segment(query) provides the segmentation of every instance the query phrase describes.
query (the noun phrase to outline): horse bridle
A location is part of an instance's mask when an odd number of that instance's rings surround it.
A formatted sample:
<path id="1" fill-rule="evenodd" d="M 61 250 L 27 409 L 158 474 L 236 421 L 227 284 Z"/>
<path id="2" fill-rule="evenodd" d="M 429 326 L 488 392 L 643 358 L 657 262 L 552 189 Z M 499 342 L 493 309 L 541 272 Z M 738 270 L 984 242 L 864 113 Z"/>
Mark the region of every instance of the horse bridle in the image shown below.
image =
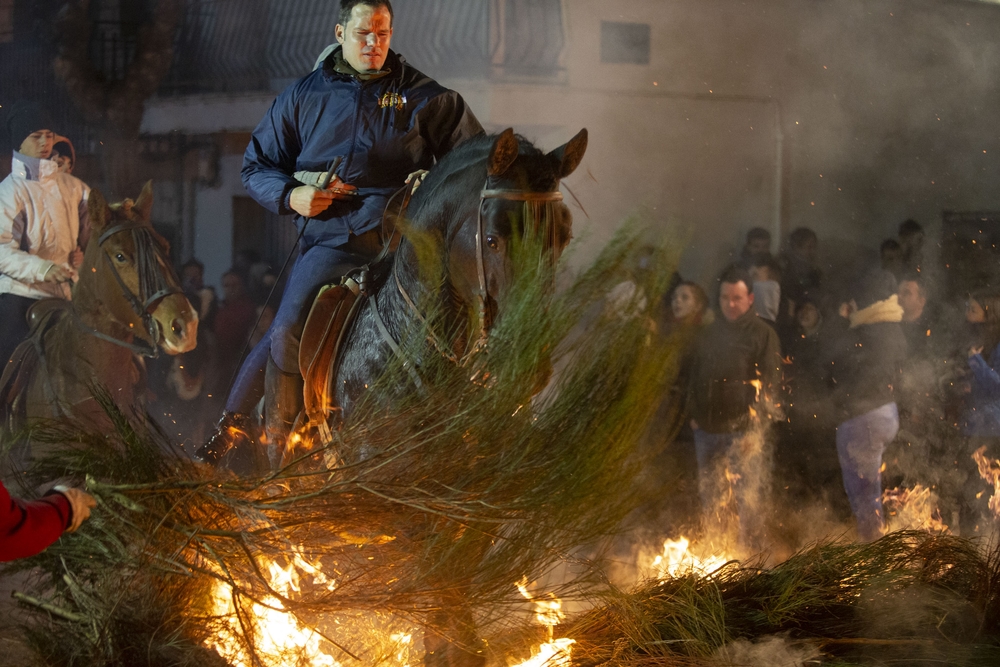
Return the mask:
<path id="1" fill-rule="evenodd" d="M 125 298 L 129 303 L 134 313 L 140 317 L 152 343 L 150 347 L 122 341 L 95 331 L 95 335 L 148 357 L 157 357 L 160 332 L 150 311 L 153 305 L 169 295 L 183 292 L 178 288 L 172 287 L 157 266 L 158 261 L 168 264 L 162 253 L 161 247 L 153 235 L 153 231 L 148 224 L 130 221 L 108 227 L 98 238 L 98 244 Z M 109 253 L 104 250 L 104 244 L 114 235 L 131 230 L 135 255 L 134 260 L 139 280 L 139 295 L 134 294 L 126 285 Z"/>
<path id="2" fill-rule="evenodd" d="M 563 194 L 559 191 L 536 192 L 523 190 L 490 189 L 488 179 L 480 193 L 480 199 L 477 212 L 477 226 L 475 235 L 478 290 L 476 294 L 479 318 L 479 335 L 474 343 L 460 359 L 443 344 L 420 312 L 415 303 L 403 286 L 396 271 L 393 274 L 397 288 L 404 300 L 428 331 L 428 339 L 441 355 L 458 365 L 462 365 L 486 346 L 488 339 L 488 331 L 492 324 L 489 320 L 487 304 L 488 290 L 485 266 L 484 243 L 485 238 L 484 207 L 487 200 L 496 199 L 521 202 L 535 205 L 533 221 L 535 227 L 533 231 L 537 233 L 540 220 L 538 205 L 563 201 Z M 551 221 L 545 231 L 548 235 L 546 242 L 549 249 L 554 248 L 556 230 Z"/>

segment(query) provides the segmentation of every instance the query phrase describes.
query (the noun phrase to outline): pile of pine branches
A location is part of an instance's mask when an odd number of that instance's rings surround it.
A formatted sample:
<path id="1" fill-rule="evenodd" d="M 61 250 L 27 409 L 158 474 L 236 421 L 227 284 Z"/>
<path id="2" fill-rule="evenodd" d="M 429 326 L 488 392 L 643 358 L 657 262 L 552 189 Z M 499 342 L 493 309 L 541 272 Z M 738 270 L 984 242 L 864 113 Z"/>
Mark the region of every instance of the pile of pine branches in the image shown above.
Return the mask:
<path id="1" fill-rule="evenodd" d="M 561 633 L 577 639 L 573 661 L 581 665 L 653 665 L 657 666 L 727 664 L 727 648 L 780 636 L 785 644 L 810 647 L 816 664 L 859 665 L 909 664 L 985 665 L 1000 664 L 1000 551 L 983 552 L 981 545 L 961 538 L 900 531 L 871 544 L 820 545 L 800 552 L 780 565 L 765 569 L 733 562 L 706 576 L 694 574 L 649 583 L 633 591 L 608 593 L 599 606 L 578 618 Z"/>
<path id="2" fill-rule="evenodd" d="M 484 351 L 463 366 L 426 351 L 427 330 L 410 331 L 402 345 L 424 378 L 424 390 L 399 393 L 410 377 L 399 363 L 371 386 L 370 397 L 329 443 L 314 442 L 280 471 L 244 479 L 187 461 L 151 422 L 119 409 L 108 396 L 100 396 L 113 426 L 108 432 L 87 431 L 72 423 L 40 423 L 29 433 L 36 458 L 29 474 L 33 484 L 61 477 L 83 482 L 100 503 L 89 522 L 39 556 L 8 567 L 41 573 L 38 589 L 20 598 L 40 613 L 28 633 L 45 665 L 207 665 L 227 663 L 212 647 L 220 634 L 228 633 L 242 664 L 271 665 L 275 658 L 258 654 L 260 631 L 253 618 L 255 608 L 278 609 L 321 636 L 325 651 L 345 664 L 377 661 L 369 646 L 348 644 L 330 628 L 334 619 L 384 613 L 448 637 L 470 653 L 489 651 L 475 636 L 508 620 L 518 595 L 513 583 L 542 574 L 577 548 L 611 532 L 632 505 L 631 480 L 637 467 L 636 447 L 677 363 L 677 342 L 652 334 L 650 325 L 669 278 L 670 253 L 656 250 L 653 272 L 632 270 L 642 242 L 633 229 L 612 242 L 592 267 L 555 294 L 553 268 L 537 259 L 515 263 L 517 279 Z M 301 579 L 293 592 L 275 586 L 271 567 L 294 568 Z M 626 303 L 603 305 L 610 290 L 628 279 L 634 284 Z M 232 614 L 219 614 L 217 604 L 220 589 L 232 600 Z M 547 389 L 539 396 L 538 387 L 554 366 Z M 296 664 L 296 656 L 282 656 L 280 664 Z"/>

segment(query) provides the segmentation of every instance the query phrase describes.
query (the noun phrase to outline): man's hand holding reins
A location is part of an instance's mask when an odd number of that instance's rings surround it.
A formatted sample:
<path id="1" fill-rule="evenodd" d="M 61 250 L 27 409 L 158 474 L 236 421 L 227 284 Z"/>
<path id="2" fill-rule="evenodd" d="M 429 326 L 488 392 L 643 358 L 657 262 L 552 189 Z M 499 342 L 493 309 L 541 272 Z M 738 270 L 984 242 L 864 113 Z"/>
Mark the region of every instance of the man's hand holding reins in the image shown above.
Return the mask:
<path id="1" fill-rule="evenodd" d="M 312 185 L 303 185 L 292 190 L 289 203 L 291 209 L 305 217 L 313 217 L 327 210 L 330 206 L 333 200 L 345 200 L 355 196 L 356 187 L 348 184 L 335 177 L 326 189 L 322 190 Z"/>
<path id="2" fill-rule="evenodd" d="M 426 170 L 419 170 L 410 174 L 409 174 L 405 181 L 406 184 L 412 184 L 411 189 L 411 196 L 416 193 L 416 192 L 429 172 Z"/>

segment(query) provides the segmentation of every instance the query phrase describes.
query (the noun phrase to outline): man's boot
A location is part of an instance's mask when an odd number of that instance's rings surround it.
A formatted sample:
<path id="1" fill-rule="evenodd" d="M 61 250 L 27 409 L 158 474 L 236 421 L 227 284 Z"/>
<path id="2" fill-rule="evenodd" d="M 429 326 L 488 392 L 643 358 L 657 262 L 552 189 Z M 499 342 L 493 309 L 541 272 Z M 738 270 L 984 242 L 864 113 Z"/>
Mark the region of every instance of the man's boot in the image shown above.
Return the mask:
<path id="1" fill-rule="evenodd" d="M 285 373 L 269 357 L 265 375 L 265 396 L 264 400 L 265 412 L 265 432 L 269 443 L 268 455 L 274 468 L 279 467 L 285 455 L 287 443 L 296 419 L 302 410 L 304 402 L 303 395 L 304 381 L 299 373 Z"/>
<path id="2" fill-rule="evenodd" d="M 199 459 L 215 467 L 232 450 L 255 444 L 258 428 L 251 416 L 242 413 L 234 412 L 224 412 L 214 432 L 206 443 L 196 451 L 195 456 Z"/>

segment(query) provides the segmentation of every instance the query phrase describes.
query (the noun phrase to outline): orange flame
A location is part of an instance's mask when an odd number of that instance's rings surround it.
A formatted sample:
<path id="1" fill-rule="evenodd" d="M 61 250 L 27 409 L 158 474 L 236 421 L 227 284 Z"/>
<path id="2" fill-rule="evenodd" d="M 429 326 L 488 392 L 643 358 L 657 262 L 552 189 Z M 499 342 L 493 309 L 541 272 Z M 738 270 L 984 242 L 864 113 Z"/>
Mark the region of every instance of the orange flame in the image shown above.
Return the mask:
<path id="1" fill-rule="evenodd" d="M 220 656 L 236 667 L 290 667 L 305 664 L 321 667 L 340 667 L 340 663 L 322 649 L 322 638 L 316 630 L 306 626 L 292 613 L 286 610 L 279 598 L 268 596 L 250 607 L 251 613 L 242 620 L 251 624 L 257 642 L 255 649 L 260 660 L 254 660 L 243 647 L 240 640 L 240 623 L 230 586 L 220 580 L 216 582 L 212 594 L 212 614 L 222 621 L 222 630 L 207 642 L 209 647 L 215 649 Z M 288 565 L 283 567 L 274 561 L 265 562 L 262 570 L 268 573 L 270 587 L 283 598 L 300 591 L 303 576 L 311 575 L 313 584 L 323 586 L 332 591 L 336 588 L 336 582 L 328 578 L 316 563 L 311 563 L 300 553 L 294 553 Z"/>
<path id="2" fill-rule="evenodd" d="M 1000 460 L 988 458 L 985 453 L 987 449 L 985 445 L 975 451 L 972 456 L 976 463 L 982 479 L 993 486 L 993 494 L 989 500 L 989 508 L 996 516 L 1000 516 Z"/>
<path id="3" fill-rule="evenodd" d="M 711 574 L 715 572 L 733 559 L 724 555 L 714 554 L 703 556 L 696 555 L 691 548 L 691 544 L 688 538 L 682 536 L 676 540 L 668 539 L 664 541 L 662 554 L 656 556 L 652 562 L 651 566 L 657 579 L 676 578 L 693 574 L 702 576 Z"/>
<path id="4" fill-rule="evenodd" d="M 533 602 L 535 606 L 535 617 L 538 623 L 546 627 L 549 641 L 542 644 L 534 651 L 529 659 L 512 666 L 513 667 L 571 667 L 572 662 L 571 657 L 572 645 L 576 643 L 574 639 L 566 638 L 554 638 L 554 627 L 566 618 L 561 606 L 561 600 L 551 593 L 542 598 L 535 597 L 527 589 L 527 578 L 525 577 L 515 585 L 524 598 Z"/>
<path id="5" fill-rule="evenodd" d="M 950 534 L 949 527 L 943 522 L 938 505 L 937 495 L 929 488 L 918 484 L 910 489 L 897 488 L 885 491 L 882 498 L 886 521 L 884 529 L 886 533 L 901 530 L 919 530 L 937 534 Z"/>

